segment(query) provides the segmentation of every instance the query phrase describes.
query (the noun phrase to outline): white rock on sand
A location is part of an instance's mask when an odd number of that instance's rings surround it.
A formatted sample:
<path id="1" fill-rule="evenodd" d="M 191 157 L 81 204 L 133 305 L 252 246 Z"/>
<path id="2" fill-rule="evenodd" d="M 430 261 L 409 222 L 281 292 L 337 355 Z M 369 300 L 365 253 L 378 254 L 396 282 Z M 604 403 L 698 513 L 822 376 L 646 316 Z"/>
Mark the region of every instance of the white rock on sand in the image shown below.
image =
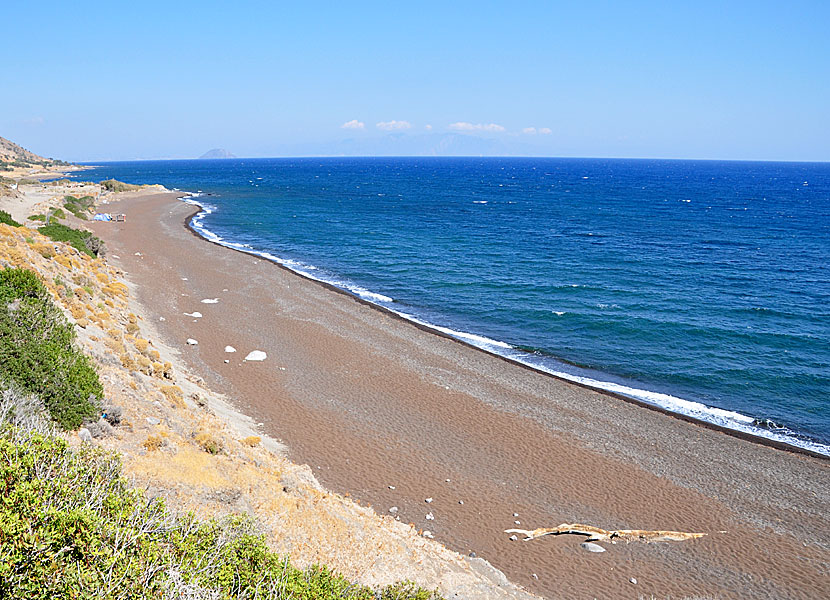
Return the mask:
<path id="1" fill-rule="evenodd" d="M 188 338 L 186 342 L 189 345 L 198 345 L 198 341 L 194 339 L 190 338 Z"/>
<path id="2" fill-rule="evenodd" d="M 217 298 L 213 298 L 211 299 L 205 299 L 201 300 L 201 303 L 208 304 L 215 304 L 219 302 L 219 299 Z"/>
<path id="3" fill-rule="evenodd" d="M 267 354 L 263 351 L 256 350 L 251 352 L 245 357 L 244 361 L 263 361 L 267 358 Z"/>
<path id="4" fill-rule="evenodd" d="M 233 347 L 229 345 L 225 347 L 224 350 L 227 353 L 232 353 L 236 352 L 236 349 Z"/>
<path id="5" fill-rule="evenodd" d="M 184 313 L 185 316 L 189 316 L 195 318 L 200 318 L 203 316 L 200 312 L 196 311 L 192 312 L 194 313 Z"/>

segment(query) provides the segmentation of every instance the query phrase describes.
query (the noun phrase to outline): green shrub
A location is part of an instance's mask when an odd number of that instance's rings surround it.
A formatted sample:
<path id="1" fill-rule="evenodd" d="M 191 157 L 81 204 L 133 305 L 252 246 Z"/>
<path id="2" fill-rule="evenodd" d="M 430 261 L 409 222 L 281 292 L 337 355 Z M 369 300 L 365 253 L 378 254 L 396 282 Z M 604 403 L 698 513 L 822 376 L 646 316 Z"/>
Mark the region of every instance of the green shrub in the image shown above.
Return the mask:
<path id="1" fill-rule="evenodd" d="M 52 302 L 48 292 L 34 272 L 24 269 L 5 269 L 0 272 L 0 380 L 18 385 L 23 390 L 40 396 L 52 417 L 63 429 L 75 429 L 86 419 L 96 415 L 103 395 L 103 390 L 97 374 L 89 359 L 74 347 L 75 332 L 62 313 Z"/>
<path id="2" fill-rule="evenodd" d="M 0 224 L 4 224 L 9 225 L 15 227 L 19 227 L 22 225 L 15 221 L 7 211 L 0 210 Z"/>
<path id="3" fill-rule="evenodd" d="M 94 257 L 102 253 L 104 244 L 102 240 L 88 231 L 78 230 L 59 223 L 54 223 L 39 228 L 38 231 L 55 241 L 65 242 L 68 243 L 80 251 Z"/>
<path id="4" fill-rule="evenodd" d="M 186 598 L 332 600 L 440 600 L 439 596 L 408 582 L 378 590 L 355 584 L 324 566 L 301 570 L 291 565 L 289 559 L 271 552 L 250 518 L 237 516 L 221 520 L 199 521 L 191 514 L 179 518 L 171 514 L 160 499 L 149 500 L 123 480 L 119 456 L 87 444 L 73 451 L 62 438 L 23 429 L 19 418 L 0 424 L 0 597 L 11 600 L 89 598 Z M 4 392 L 0 414 L 9 412 Z"/>
<path id="5" fill-rule="evenodd" d="M 62 209 L 58 208 L 54 209 L 52 213 L 52 217 L 59 219 L 65 219 L 66 215 Z"/>
<path id="6" fill-rule="evenodd" d="M 139 185 L 129 184 L 115 180 L 116 179 L 111 179 L 100 182 L 101 184 L 106 190 L 114 192 L 121 192 L 135 190 L 140 189 L 142 186 Z"/>
<path id="7" fill-rule="evenodd" d="M 94 198 L 91 196 L 86 196 L 79 198 L 72 196 L 66 196 L 64 200 L 64 207 L 70 212 L 78 218 L 84 220 L 88 220 L 88 215 L 94 204 Z"/>
<path id="8" fill-rule="evenodd" d="M 44 222 L 46 221 L 46 216 L 42 214 L 35 214 L 28 216 L 29 220 L 33 221 Z"/>

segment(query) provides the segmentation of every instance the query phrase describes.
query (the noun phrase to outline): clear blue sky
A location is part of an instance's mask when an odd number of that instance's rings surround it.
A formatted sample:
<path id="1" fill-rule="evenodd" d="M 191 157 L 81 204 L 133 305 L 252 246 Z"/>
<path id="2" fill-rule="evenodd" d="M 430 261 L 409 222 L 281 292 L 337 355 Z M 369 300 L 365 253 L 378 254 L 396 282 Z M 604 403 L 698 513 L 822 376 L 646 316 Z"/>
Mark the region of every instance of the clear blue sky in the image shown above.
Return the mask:
<path id="1" fill-rule="evenodd" d="M 241 156 L 333 154 L 344 150 L 371 154 L 433 146 L 452 133 L 490 140 L 482 151 L 559 156 L 830 160 L 830 1 L 750 2 L 518 2 L 331 2 L 135 2 L 6 2 L 0 39 L 0 134 L 42 154 L 74 160 L 193 157 L 218 146 Z"/>

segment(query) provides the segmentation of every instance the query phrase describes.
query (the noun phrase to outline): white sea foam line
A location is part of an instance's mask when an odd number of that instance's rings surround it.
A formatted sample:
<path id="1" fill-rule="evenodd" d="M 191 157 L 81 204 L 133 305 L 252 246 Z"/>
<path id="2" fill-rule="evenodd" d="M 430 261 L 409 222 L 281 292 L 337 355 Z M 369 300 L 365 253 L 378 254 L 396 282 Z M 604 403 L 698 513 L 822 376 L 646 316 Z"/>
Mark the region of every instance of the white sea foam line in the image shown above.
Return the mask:
<path id="1" fill-rule="evenodd" d="M 520 358 L 513 357 L 524 364 L 567 380 L 576 382 L 594 388 L 614 392 L 650 403 L 675 413 L 681 414 L 724 427 L 795 446 L 830 456 L 830 445 L 797 438 L 792 431 L 790 434 L 767 430 L 753 425 L 755 419 L 740 413 L 708 406 L 698 402 L 683 399 L 666 394 L 639 389 L 610 382 L 606 382 L 551 369 L 543 365 L 533 364 L 524 361 Z"/>
<path id="2" fill-rule="evenodd" d="M 396 314 L 408 320 L 467 342 L 486 351 L 505 356 L 532 368 L 597 389 L 609 391 L 641 400 L 673 412 L 732 429 L 788 444 L 830 456 L 830 445 L 800 439 L 794 435 L 771 431 L 753 426 L 754 419 L 744 414 L 713 407 L 665 394 L 598 380 L 555 370 L 523 359 L 523 355 L 508 343 L 474 334 L 455 330 L 424 321 L 408 313 L 392 310 Z M 334 285 L 351 292 L 373 303 L 394 302 L 392 298 L 355 286 L 350 286 L 341 281 L 325 279 L 306 272 L 317 268 L 293 260 L 280 258 L 267 252 L 244 248 L 242 244 L 227 242 L 201 225 L 201 220 L 216 209 L 192 200 L 196 196 L 179 198 L 187 203 L 199 206 L 203 211 L 191 220 L 191 225 L 211 241 L 277 262 L 313 280 Z M 570 287 L 579 287 L 578 283 Z M 193 225 L 198 219 L 198 226 Z"/>

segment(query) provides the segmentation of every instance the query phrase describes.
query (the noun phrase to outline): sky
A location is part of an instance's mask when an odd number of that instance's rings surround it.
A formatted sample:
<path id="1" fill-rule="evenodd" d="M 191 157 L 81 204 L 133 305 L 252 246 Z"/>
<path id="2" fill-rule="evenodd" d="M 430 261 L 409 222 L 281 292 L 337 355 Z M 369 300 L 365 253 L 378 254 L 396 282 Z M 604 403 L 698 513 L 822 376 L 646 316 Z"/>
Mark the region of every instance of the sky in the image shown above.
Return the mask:
<path id="1" fill-rule="evenodd" d="M 213 148 L 223 148 L 240 157 L 331 155 L 445 154 L 829 161 L 830 152 L 830 2 L 698 1 L 564 2 L 544 1 L 290 2 L 176 2 L 73 2 L 42 0 L 36 3 L 4 2 L 0 54 L 0 134 L 42 155 L 74 161 L 90 161 L 196 157 Z"/>

